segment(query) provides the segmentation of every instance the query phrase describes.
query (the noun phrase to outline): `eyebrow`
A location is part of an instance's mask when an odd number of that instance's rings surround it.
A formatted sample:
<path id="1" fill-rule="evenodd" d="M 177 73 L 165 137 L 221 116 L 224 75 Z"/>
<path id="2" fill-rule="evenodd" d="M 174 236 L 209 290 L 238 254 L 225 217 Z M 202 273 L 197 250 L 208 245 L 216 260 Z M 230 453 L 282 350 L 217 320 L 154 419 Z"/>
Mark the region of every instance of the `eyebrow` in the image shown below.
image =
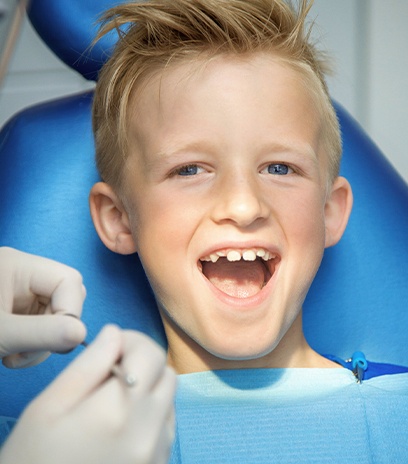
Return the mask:
<path id="1" fill-rule="evenodd" d="M 258 153 L 292 153 L 301 155 L 305 154 L 317 160 L 318 157 L 316 152 L 310 144 L 289 144 L 272 142 L 263 144 L 256 148 Z M 162 151 L 154 153 L 157 157 L 162 159 L 171 158 L 184 155 L 186 153 L 191 152 L 216 153 L 219 149 L 219 145 L 214 143 L 210 143 L 206 141 L 201 141 L 197 142 L 190 142 L 175 149 L 176 150 Z"/>
<path id="2" fill-rule="evenodd" d="M 152 171 L 163 168 L 163 165 L 168 164 L 186 163 L 190 162 L 184 158 L 189 152 L 193 155 L 198 155 L 201 153 L 207 156 L 208 154 L 216 156 L 219 151 L 219 144 L 203 140 L 197 141 L 188 141 L 184 144 L 180 143 L 178 147 L 176 142 L 173 149 L 155 152 L 152 157 L 148 157 L 147 168 Z M 285 153 L 290 154 L 296 158 L 306 159 L 316 167 L 319 163 L 319 158 L 316 152 L 311 145 L 307 143 L 277 142 L 266 142 L 255 148 L 258 153 L 269 154 L 276 156 L 281 152 L 282 158 L 274 161 L 286 162 L 286 158 Z M 198 159 L 191 159 L 192 163 L 201 161 Z"/>
<path id="3" fill-rule="evenodd" d="M 309 156 L 317 161 L 318 157 L 316 152 L 310 144 L 288 143 L 273 143 L 271 144 L 266 144 L 264 148 L 265 152 L 280 153 L 290 153 L 299 155 L 303 155 L 305 154 Z"/>
<path id="4" fill-rule="evenodd" d="M 198 153 L 198 152 L 205 153 L 216 153 L 218 146 L 214 143 L 210 143 L 206 141 L 194 141 L 192 142 L 188 142 L 184 145 L 182 144 L 178 147 L 173 150 L 171 149 L 167 151 L 160 151 L 155 154 L 158 158 L 163 159 L 169 158 L 180 157 L 184 155 L 189 152 L 193 152 Z"/>

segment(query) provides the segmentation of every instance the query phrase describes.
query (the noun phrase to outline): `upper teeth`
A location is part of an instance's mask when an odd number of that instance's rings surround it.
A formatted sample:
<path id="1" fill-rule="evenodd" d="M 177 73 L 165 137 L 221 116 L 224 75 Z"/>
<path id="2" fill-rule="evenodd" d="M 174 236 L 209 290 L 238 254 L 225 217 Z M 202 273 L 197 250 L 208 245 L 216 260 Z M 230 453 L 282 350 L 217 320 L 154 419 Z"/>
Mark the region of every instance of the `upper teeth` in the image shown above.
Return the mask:
<path id="1" fill-rule="evenodd" d="M 255 261 L 257 257 L 261 258 L 265 261 L 275 258 L 275 255 L 264 249 L 260 248 L 261 249 L 253 249 L 239 250 L 233 249 L 222 251 L 218 251 L 210 254 L 202 258 L 201 257 L 201 261 L 210 261 L 214 263 L 217 262 L 220 257 L 226 257 L 228 261 L 232 262 L 241 260 L 242 259 L 245 261 Z"/>

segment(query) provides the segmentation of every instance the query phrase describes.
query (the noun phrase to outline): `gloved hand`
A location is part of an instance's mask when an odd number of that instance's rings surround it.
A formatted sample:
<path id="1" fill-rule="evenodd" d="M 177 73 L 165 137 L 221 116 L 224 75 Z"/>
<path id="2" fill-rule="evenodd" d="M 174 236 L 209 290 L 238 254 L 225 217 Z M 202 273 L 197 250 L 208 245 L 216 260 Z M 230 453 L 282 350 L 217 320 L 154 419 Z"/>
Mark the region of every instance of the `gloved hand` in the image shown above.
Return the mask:
<path id="1" fill-rule="evenodd" d="M 21 252 L 11 248 L 0 247 L 0 357 L 6 367 L 26 367 L 38 364 L 48 357 L 50 352 L 70 350 L 83 341 L 86 335 L 86 328 L 79 319 L 86 294 L 81 275 L 75 270 L 60 263 L 44 258 Z M 70 313 L 77 317 L 62 317 L 62 313 Z"/>
<path id="2" fill-rule="evenodd" d="M 28 406 L 0 454 L 0 464 L 26 463 L 35 464 L 124 464 L 151 463 L 158 464 L 167 462 L 174 434 L 173 396 L 175 391 L 176 377 L 172 369 L 166 366 L 165 352 L 145 335 L 137 332 L 122 331 L 115 326 L 106 326 L 98 336 L 44 392 Z M 129 387 L 117 377 L 109 374 L 117 361 L 121 370 L 130 374 L 136 379 L 136 385 Z"/>

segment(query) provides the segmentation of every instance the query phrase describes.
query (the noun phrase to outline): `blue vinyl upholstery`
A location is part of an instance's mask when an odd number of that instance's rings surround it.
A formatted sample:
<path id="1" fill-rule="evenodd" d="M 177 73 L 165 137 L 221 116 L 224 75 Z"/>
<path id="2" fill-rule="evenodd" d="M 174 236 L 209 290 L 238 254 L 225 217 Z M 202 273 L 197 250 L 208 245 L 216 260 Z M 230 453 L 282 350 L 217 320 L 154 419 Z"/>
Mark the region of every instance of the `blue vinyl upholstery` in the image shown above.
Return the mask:
<path id="1" fill-rule="evenodd" d="M 165 346 L 165 340 L 151 291 L 137 257 L 118 256 L 105 249 L 94 230 L 88 210 L 88 192 L 98 178 L 93 159 L 94 153 L 90 119 L 91 92 L 38 105 L 23 111 L 8 122 L 0 133 L 0 246 L 6 245 L 61 261 L 78 269 L 83 275 L 88 294 L 83 311 L 90 341 L 105 323 L 114 322 L 123 327 L 143 330 Z M 339 244 L 326 252 L 322 266 L 305 304 L 305 332 L 312 346 L 320 352 L 347 357 L 357 350 L 363 351 L 370 360 L 408 365 L 408 351 L 406 347 L 408 321 L 408 187 L 358 125 L 341 106 L 336 105 L 342 128 L 344 147 L 342 172 L 351 182 L 355 198 L 354 208 L 346 234 Z M 105 55 L 104 48 L 94 49 L 87 55 L 93 23 L 99 11 L 118 2 L 110 0 L 33 0 L 30 12 L 31 20 L 46 42 L 60 57 L 88 78 L 94 77 Z M 24 406 L 72 359 L 73 355 L 54 355 L 41 365 L 26 371 L 10 371 L 0 366 L 0 415 L 16 417 Z M 106 51 L 113 44 L 108 41 Z"/>
<path id="2" fill-rule="evenodd" d="M 31 0 L 28 12 L 29 19 L 40 36 L 50 49 L 66 64 L 90 80 L 95 80 L 102 63 L 106 60 L 116 39 L 116 33 L 108 34 L 95 44 L 92 43 L 98 28 L 98 21 L 102 13 L 109 8 L 125 2 L 124 0 Z"/>

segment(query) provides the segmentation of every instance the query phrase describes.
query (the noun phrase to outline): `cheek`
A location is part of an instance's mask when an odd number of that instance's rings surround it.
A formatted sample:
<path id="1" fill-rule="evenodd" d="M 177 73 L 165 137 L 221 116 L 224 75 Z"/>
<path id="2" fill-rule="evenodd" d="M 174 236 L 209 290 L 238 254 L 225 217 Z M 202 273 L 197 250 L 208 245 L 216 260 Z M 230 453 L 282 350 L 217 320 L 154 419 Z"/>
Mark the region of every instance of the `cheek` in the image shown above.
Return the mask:
<path id="1" fill-rule="evenodd" d="M 131 207 L 132 211 L 131 218 L 131 226 L 134 237 L 142 250 L 151 248 L 152 241 L 157 245 L 177 241 L 181 229 L 180 224 L 183 224 L 188 216 L 188 212 L 183 206 L 182 201 L 178 201 L 170 194 L 160 194 L 160 192 L 149 192 L 149 189 L 145 186 L 140 189 L 144 194 L 134 194 Z"/>
<path id="2" fill-rule="evenodd" d="M 172 195 L 170 190 L 162 194 L 160 191 L 150 192 L 146 188 L 143 195 L 133 197 L 131 220 L 131 228 L 138 252 L 147 274 L 156 280 L 160 274 L 164 279 L 168 274 L 175 278 L 174 272 L 188 252 L 188 247 L 197 227 L 198 219 L 198 210 L 185 199 Z"/>
<path id="3" fill-rule="evenodd" d="M 293 211 L 286 213 L 287 232 L 288 238 L 298 244 L 299 246 L 306 247 L 304 251 L 316 252 L 316 250 L 323 252 L 325 240 L 324 204 L 319 195 L 304 195 L 299 196 L 292 204 Z"/>

